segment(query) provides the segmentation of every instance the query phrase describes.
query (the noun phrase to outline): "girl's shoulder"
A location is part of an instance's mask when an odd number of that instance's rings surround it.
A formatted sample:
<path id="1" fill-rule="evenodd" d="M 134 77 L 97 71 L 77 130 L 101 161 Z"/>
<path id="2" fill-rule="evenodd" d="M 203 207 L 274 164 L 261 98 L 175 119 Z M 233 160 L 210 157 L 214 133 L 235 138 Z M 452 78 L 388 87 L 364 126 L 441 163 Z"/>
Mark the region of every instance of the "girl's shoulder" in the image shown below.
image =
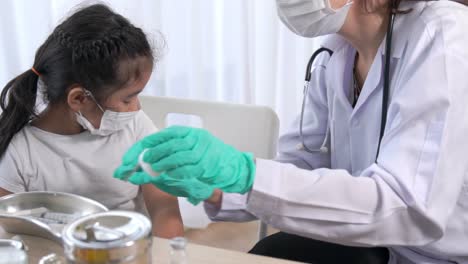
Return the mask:
<path id="1" fill-rule="evenodd" d="M 25 153 L 20 153 L 31 145 L 34 144 L 33 141 L 32 132 L 29 125 L 24 126 L 20 131 L 15 134 L 11 140 L 7 150 L 7 152 L 11 152 L 16 153 L 19 155 L 23 155 Z"/>
<path id="2" fill-rule="evenodd" d="M 136 115 L 134 124 L 132 129 L 134 129 L 136 135 L 136 139 L 139 140 L 148 135 L 154 133 L 158 131 L 158 129 L 150 117 L 142 110 L 140 110 L 137 115 Z"/>
<path id="3" fill-rule="evenodd" d="M 9 168 L 10 170 L 14 168 L 18 171 L 22 171 L 22 167 L 27 163 L 27 159 L 31 156 L 27 154 L 31 148 L 33 144 L 29 135 L 31 133 L 24 126 L 20 131 L 15 134 L 11 140 L 5 152 L 0 160 L 0 167 L 3 173 L 7 172 L 4 168 Z M 8 173 L 12 172 L 10 171 Z"/>

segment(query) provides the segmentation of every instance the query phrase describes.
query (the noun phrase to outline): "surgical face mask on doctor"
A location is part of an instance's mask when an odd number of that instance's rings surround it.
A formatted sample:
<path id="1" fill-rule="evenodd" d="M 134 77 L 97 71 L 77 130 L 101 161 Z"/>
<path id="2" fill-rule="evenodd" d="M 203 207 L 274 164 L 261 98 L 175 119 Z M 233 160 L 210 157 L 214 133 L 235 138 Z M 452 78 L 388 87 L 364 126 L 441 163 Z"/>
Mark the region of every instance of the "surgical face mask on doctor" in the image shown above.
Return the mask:
<path id="1" fill-rule="evenodd" d="M 324 35 L 336 33 L 342 28 L 351 5 L 354 1 L 348 0 L 344 6 L 336 10 L 331 7 L 330 0 L 276 0 L 277 4 L 278 14 L 283 23 L 292 31 L 298 35 L 311 38 Z"/>
<path id="2" fill-rule="evenodd" d="M 97 128 L 79 111 L 76 115 L 77 122 L 85 129 L 89 131 L 92 135 L 106 136 L 110 135 L 125 128 L 136 116 L 139 111 L 125 112 L 117 112 L 109 110 L 104 110 L 103 108 L 97 101 L 90 91 L 84 90 L 85 95 L 91 98 L 95 102 L 98 107 L 103 113 L 100 123 L 99 129 Z"/>

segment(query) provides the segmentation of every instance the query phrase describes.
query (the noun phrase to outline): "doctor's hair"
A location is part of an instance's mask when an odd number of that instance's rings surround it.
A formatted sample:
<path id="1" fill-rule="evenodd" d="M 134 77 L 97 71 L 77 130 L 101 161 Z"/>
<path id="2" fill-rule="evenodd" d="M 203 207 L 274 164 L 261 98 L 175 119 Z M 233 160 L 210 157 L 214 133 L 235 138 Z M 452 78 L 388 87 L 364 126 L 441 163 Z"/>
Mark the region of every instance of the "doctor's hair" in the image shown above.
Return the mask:
<path id="1" fill-rule="evenodd" d="M 0 117 L 0 158 L 4 155 L 12 138 L 25 126 L 39 115 L 36 111 L 36 98 L 38 94 L 38 79 L 44 84 L 40 92 L 49 105 L 66 102 L 69 90 L 74 87 L 81 86 L 92 92 L 98 101 L 105 99 L 114 92 L 129 83 L 141 78 L 142 72 L 153 66 L 155 60 L 153 50 L 144 32 L 130 23 L 127 19 L 113 11 L 104 4 L 94 4 L 80 9 L 58 25 L 36 52 L 33 67 L 7 83 L 0 94 L 0 105 L 3 111 Z"/>
<path id="2" fill-rule="evenodd" d="M 361 8 L 365 10 L 369 14 L 384 8 L 390 12 L 391 13 L 399 14 L 408 13 L 411 11 L 409 10 L 399 10 L 398 8 L 402 0 L 361 0 L 360 2 Z"/>
<path id="3" fill-rule="evenodd" d="M 412 11 L 412 9 L 400 9 L 399 7 L 401 2 L 420 1 L 438 1 L 436 0 L 363 0 L 360 2 L 361 6 L 367 13 L 371 13 L 377 10 L 385 4 L 385 5 L 388 9 L 390 13 L 399 14 L 406 14 Z M 457 2 L 461 4 L 468 5 L 468 0 L 450 0 L 456 2 Z"/>

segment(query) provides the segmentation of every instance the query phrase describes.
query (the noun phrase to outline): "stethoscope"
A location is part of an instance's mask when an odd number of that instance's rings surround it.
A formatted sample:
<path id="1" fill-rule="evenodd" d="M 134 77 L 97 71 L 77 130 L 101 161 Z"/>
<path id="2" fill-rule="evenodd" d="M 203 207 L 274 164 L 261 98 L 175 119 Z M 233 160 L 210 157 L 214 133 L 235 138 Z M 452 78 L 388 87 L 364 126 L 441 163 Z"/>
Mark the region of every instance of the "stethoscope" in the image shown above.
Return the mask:
<path id="1" fill-rule="evenodd" d="M 312 66 L 317 56 L 326 51 L 331 56 L 333 55 L 333 51 L 327 48 L 323 47 L 313 53 L 306 67 L 305 80 L 303 92 L 303 98 L 300 117 L 299 132 L 301 143 L 296 147 L 300 150 L 304 150 L 310 153 L 326 153 L 329 151 L 327 146 L 328 139 L 328 135 L 330 131 L 330 125 L 327 124 L 324 141 L 319 148 L 312 148 L 306 145 L 303 133 L 303 125 L 305 108 L 311 77 L 311 72 Z M 380 129 L 379 140 L 377 150 L 376 161 L 380 150 L 381 143 L 384 133 L 387 117 L 389 99 L 390 77 L 390 68 L 392 37 L 395 16 L 395 12 L 391 12 L 391 14 L 387 28 L 386 47 L 385 57 L 384 80 L 382 102 L 381 124 Z"/>

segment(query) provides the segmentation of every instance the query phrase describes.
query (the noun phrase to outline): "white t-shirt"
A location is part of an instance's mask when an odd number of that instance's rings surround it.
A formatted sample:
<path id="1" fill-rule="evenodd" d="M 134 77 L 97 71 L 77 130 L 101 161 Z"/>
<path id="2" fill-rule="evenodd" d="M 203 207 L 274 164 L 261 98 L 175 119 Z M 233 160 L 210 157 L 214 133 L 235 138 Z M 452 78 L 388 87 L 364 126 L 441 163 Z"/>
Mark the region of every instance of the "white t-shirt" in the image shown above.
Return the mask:
<path id="1" fill-rule="evenodd" d="M 0 187 L 13 193 L 29 191 L 53 191 L 71 193 L 90 198 L 101 203 L 110 209 L 132 210 L 142 212 L 146 211 L 140 187 L 113 178 L 113 172 L 121 164 L 121 160 L 125 152 L 137 141 L 147 135 L 158 131 L 144 111 L 139 111 L 133 122 L 129 123 L 127 128 L 107 136 L 100 136 L 92 135 L 87 131 L 74 135 L 60 135 L 51 133 L 30 125 L 26 126 L 14 136 L 5 154 L 0 161 Z"/>

